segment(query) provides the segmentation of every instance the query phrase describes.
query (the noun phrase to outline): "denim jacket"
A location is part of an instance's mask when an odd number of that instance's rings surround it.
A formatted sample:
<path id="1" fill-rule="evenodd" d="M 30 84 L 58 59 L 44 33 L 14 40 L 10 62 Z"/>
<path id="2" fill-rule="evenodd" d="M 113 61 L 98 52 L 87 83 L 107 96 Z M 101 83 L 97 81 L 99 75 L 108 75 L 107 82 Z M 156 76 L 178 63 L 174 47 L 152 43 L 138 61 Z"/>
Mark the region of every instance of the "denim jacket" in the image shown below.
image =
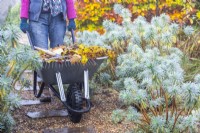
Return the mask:
<path id="1" fill-rule="evenodd" d="M 43 3 L 43 0 L 21 0 L 21 7 L 20 14 L 20 18 L 25 18 L 37 21 L 39 18 L 41 11 Z M 66 15 L 68 19 L 72 19 L 76 18 L 76 12 L 74 4 L 74 0 L 62 0 L 63 12 L 63 17 L 66 21 Z"/>
<path id="2" fill-rule="evenodd" d="M 29 19 L 34 21 L 38 21 L 42 8 L 43 2 L 43 0 L 30 0 L 29 15 Z M 66 15 L 67 11 L 66 13 L 67 9 L 65 8 L 67 8 L 66 4 L 66 0 L 61 0 L 62 2 L 62 6 L 63 12 L 62 10 L 63 15 L 63 19 L 66 20 Z"/>

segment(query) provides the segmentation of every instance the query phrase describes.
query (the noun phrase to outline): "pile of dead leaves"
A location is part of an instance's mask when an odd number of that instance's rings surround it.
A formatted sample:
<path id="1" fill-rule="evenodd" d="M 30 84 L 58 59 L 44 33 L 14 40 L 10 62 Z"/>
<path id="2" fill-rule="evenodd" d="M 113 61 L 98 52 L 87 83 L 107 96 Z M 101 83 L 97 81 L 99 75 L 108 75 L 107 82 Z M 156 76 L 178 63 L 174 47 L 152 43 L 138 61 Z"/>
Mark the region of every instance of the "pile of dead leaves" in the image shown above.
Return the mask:
<path id="1" fill-rule="evenodd" d="M 83 64 L 85 64 L 87 63 L 89 59 L 95 59 L 101 57 L 105 57 L 106 55 L 109 59 L 113 59 L 115 58 L 115 54 L 114 51 L 98 46 L 86 46 L 82 44 L 77 46 L 76 45 L 72 46 L 68 46 L 62 45 L 49 50 L 42 49 L 37 47 L 34 48 L 39 51 L 40 56 L 42 59 L 43 60 L 49 63 L 54 62 L 60 62 L 64 60 L 68 60 L 72 63 L 76 63 L 79 62 Z"/>

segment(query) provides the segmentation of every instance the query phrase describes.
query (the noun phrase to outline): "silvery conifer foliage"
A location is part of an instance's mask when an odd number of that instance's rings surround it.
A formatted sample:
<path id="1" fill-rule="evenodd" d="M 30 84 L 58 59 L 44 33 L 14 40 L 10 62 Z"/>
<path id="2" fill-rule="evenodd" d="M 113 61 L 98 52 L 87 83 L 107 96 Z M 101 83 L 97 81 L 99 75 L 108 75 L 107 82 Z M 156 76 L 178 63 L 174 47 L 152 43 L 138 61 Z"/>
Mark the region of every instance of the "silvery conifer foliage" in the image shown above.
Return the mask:
<path id="1" fill-rule="evenodd" d="M 119 91 L 119 100 L 129 107 L 128 109 L 123 111 L 119 110 L 113 112 L 112 118 L 115 123 L 119 122 L 125 119 L 133 122 L 136 126 L 133 132 L 157 132 L 161 133 L 180 132 L 197 132 L 197 124 L 200 119 L 199 108 L 200 88 L 199 75 L 195 76 L 194 82 L 184 82 L 184 71 L 181 67 L 183 53 L 177 48 L 172 47 L 176 43 L 178 34 L 182 31 L 186 37 L 190 37 L 193 34 L 194 30 L 191 26 L 180 27 L 177 23 L 171 23 L 169 16 L 165 14 L 161 14 L 160 16 L 152 18 L 152 20 L 148 23 L 144 17 L 140 16 L 132 22 L 128 19 L 125 19 L 127 25 L 120 25 L 120 28 L 125 30 L 127 36 L 130 35 L 130 40 L 128 43 L 127 52 L 124 53 L 118 56 L 117 60 L 116 73 L 118 80 L 113 82 L 113 87 Z M 123 18 L 131 16 L 122 13 L 127 13 L 121 5 L 116 5 L 114 11 L 118 14 L 120 14 Z M 105 25 L 109 33 L 104 33 L 107 34 L 114 32 L 115 30 L 111 32 L 111 28 L 114 24 L 112 22 L 106 21 Z M 119 27 L 115 26 L 119 33 Z"/>
<path id="2" fill-rule="evenodd" d="M 181 60 L 183 53 L 179 49 L 175 48 L 171 48 L 163 49 L 162 54 L 158 48 L 147 48 L 145 51 L 137 45 L 131 43 L 128 48 L 128 52 L 123 54 L 118 57 L 118 64 L 116 68 L 116 73 L 119 79 L 113 83 L 115 88 L 119 91 L 119 99 L 126 105 L 130 107 L 136 106 L 139 110 L 133 108 L 135 113 L 130 113 L 130 108 L 121 113 L 123 114 L 124 118 L 121 119 L 121 115 L 115 113 L 112 117 L 115 123 L 127 118 L 140 127 L 134 130 L 136 131 L 147 132 L 159 132 L 164 133 L 188 131 L 197 132 L 197 125 L 200 118 L 199 110 L 200 100 L 199 102 L 200 94 L 200 88 L 199 75 L 195 76 L 194 82 L 184 82 L 184 71 L 181 67 Z M 144 120 L 148 122 L 149 123 L 145 123 Z M 114 118 L 119 116 L 120 118 Z"/>
<path id="3" fill-rule="evenodd" d="M 17 40 L 19 35 L 18 34 L 16 26 L 7 26 L 9 27 L 2 28 L 0 31 L 0 43 L 0 65 L 1 63 L 0 72 L 0 132 L 12 132 L 13 127 L 15 123 L 13 117 L 12 119 L 11 111 L 12 111 L 17 107 L 19 107 L 19 103 L 20 99 L 18 94 L 14 93 L 16 91 L 13 91 L 15 86 L 16 82 L 21 80 L 21 77 L 23 73 L 26 69 L 33 70 L 39 69 L 42 65 L 42 64 L 39 60 L 39 56 L 36 52 L 31 49 L 29 45 L 18 45 L 18 44 Z"/>

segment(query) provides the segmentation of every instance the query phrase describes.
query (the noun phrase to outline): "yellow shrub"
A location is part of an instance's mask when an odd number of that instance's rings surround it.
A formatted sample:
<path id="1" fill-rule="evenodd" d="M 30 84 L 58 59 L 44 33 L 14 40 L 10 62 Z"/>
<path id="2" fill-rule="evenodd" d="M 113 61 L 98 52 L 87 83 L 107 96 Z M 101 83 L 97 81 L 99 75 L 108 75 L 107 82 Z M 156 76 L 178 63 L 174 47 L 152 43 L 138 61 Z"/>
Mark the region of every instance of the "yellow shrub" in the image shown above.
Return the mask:
<path id="1" fill-rule="evenodd" d="M 188 23 L 192 24 L 194 20 L 190 17 L 196 13 L 195 6 L 195 2 L 190 1 L 176 0 L 123 0 L 98 0 L 100 1 L 94 0 L 84 0 L 82 1 L 76 1 L 77 15 L 77 21 L 76 19 L 77 26 L 79 30 L 88 30 L 93 31 L 91 30 L 103 31 L 102 27 L 102 23 L 104 19 L 108 19 L 112 21 L 114 21 L 119 24 L 121 23 L 121 18 L 115 14 L 114 15 L 113 9 L 113 5 L 117 3 L 121 4 L 128 8 L 132 13 L 132 20 L 140 15 L 144 16 L 148 19 L 146 20 L 151 20 L 152 16 L 158 15 L 159 14 L 164 13 L 168 14 L 171 18 L 172 21 L 175 21 L 179 23 Z M 199 19 L 200 17 L 200 12 L 199 11 L 196 15 Z"/>

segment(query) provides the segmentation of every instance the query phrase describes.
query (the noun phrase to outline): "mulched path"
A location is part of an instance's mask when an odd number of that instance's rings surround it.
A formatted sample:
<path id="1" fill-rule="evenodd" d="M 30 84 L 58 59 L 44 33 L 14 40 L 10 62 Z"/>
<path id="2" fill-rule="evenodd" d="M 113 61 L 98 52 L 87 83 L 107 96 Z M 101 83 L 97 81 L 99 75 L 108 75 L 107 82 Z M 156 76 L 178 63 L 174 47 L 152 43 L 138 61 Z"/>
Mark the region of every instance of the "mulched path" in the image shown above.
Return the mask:
<path id="1" fill-rule="evenodd" d="M 87 113 L 83 114 L 81 122 L 77 124 L 72 123 L 68 117 L 56 117 L 37 119 L 32 119 L 26 116 L 26 113 L 30 111 L 42 111 L 52 109 L 63 109 L 64 107 L 62 103 L 55 97 L 53 97 L 53 99 L 51 103 L 47 103 L 39 105 L 23 106 L 22 106 L 18 109 L 15 110 L 13 115 L 16 122 L 16 125 L 13 132 L 16 133 L 41 133 L 46 129 L 68 128 L 81 127 L 90 126 L 94 127 L 96 132 L 99 133 L 123 133 L 127 131 L 133 127 L 133 124 L 127 122 L 123 122 L 119 124 L 114 124 L 111 120 L 111 115 L 112 111 L 118 107 L 118 93 L 115 91 L 111 89 L 98 89 L 100 90 L 96 91 L 92 97 L 92 101 L 93 105 L 94 105 L 89 113 Z M 32 91 L 22 91 L 21 95 L 22 99 L 25 99 L 30 100 L 35 99 L 33 95 Z M 47 94 L 48 91 L 46 89 L 45 92 Z"/>

